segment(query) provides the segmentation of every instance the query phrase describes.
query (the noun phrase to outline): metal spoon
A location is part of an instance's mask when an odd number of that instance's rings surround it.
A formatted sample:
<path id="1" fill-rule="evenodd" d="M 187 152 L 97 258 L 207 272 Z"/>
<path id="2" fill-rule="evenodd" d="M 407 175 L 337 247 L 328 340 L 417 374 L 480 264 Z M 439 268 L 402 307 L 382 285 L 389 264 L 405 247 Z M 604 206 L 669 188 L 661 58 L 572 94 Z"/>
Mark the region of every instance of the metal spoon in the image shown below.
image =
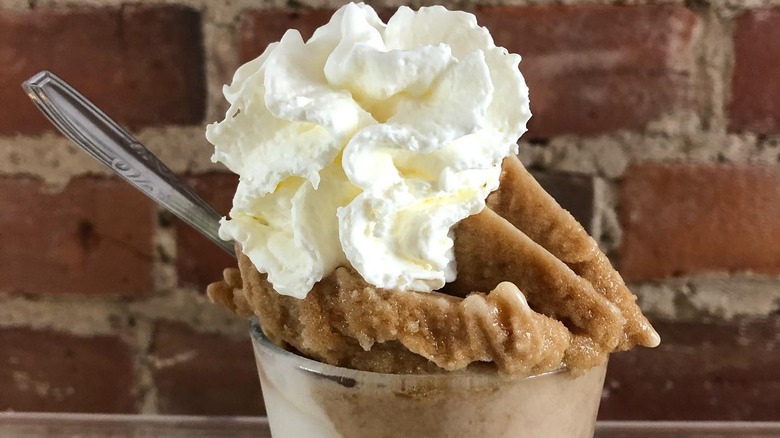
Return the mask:
<path id="1" fill-rule="evenodd" d="M 235 257 L 233 243 L 219 239 L 218 232 L 220 215 L 161 161 L 129 133 L 73 88 L 51 72 L 41 71 L 21 84 L 27 94 L 48 119 L 67 137 L 93 157 L 108 167 L 124 179 Z"/>

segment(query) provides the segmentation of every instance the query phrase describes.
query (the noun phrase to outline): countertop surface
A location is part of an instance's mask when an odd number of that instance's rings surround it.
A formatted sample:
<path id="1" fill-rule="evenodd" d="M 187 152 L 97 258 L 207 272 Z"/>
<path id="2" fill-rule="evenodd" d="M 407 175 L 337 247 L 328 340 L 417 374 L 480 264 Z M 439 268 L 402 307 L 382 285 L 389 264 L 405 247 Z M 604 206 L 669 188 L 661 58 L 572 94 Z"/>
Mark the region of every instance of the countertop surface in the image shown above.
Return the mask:
<path id="1" fill-rule="evenodd" d="M 75 414 L 21 413 L 0 413 L 0 438 L 11 437 L 49 437 L 53 438 L 130 437 L 136 438 L 145 437 L 217 437 L 262 438 L 271 437 L 267 419 L 250 417 L 206 417 L 172 416 L 108 415 Z M 780 422 L 633 422 L 602 421 L 597 424 L 595 438 L 645 437 L 650 438 L 673 437 L 704 438 L 738 437 L 745 438 L 780 438 Z"/>

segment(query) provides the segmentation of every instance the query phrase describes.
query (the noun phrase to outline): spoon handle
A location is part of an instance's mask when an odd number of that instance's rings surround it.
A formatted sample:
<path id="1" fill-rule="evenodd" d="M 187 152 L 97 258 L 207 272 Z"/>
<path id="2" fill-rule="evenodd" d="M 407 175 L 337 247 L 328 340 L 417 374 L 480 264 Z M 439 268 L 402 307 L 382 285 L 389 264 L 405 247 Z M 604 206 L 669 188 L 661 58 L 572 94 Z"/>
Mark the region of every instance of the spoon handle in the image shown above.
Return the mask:
<path id="1" fill-rule="evenodd" d="M 32 100 L 48 119 L 66 136 L 90 155 L 111 169 L 125 180 L 168 209 L 185 222 L 203 234 L 230 254 L 235 256 L 233 244 L 219 238 L 218 233 L 220 215 L 153 154 L 128 132 L 111 119 L 107 115 L 59 77 L 48 71 L 42 71 L 25 81 L 22 86 Z"/>

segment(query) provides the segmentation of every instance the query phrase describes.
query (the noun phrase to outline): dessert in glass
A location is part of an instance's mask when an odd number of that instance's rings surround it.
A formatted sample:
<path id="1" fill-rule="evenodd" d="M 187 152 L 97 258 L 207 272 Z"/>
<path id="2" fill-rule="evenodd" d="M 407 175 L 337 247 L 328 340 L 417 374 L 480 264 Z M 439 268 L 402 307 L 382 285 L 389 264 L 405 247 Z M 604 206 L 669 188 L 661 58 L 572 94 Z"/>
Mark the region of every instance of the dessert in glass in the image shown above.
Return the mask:
<path id="1" fill-rule="evenodd" d="M 370 6 L 350 3 L 339 9 L 307 42 L 293 29 L 256 59 L 240 67 L 224 94 L 230 106 L 224 119 L 207 127 L 207 137 L 215 146 L 214 158 L 240 176 L 230 216 L 221 221 L 220 237 L 237 242 L 238 267 L 225 270 L 224 279 L 209 286 L 209 297 L 239 315 L 254 318 L 252 338 L 273 437 L 592 436 L 608 355 L 638 345 L 654 348 L 661 340 L 635 303 L 636 299 L 594 241 L 576 220 L 542 189 L 517 158 L 518 142 L 530 117 L 528 90 L 519 67 L 520 57 L 497 46 L 473 15 L 436 6 L 414 10 L 402 6 L 385 24 Z"/>

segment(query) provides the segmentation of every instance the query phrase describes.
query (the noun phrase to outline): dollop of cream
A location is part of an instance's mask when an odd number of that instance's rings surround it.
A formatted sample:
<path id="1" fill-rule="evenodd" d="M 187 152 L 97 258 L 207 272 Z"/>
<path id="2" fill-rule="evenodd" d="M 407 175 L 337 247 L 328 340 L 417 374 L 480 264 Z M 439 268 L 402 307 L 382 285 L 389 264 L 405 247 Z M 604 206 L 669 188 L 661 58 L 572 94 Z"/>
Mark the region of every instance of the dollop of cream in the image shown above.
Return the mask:
<path id="1" fill-rule="evenodd" d="M 350 3 L 341 8 L 305 43 L 297 30 L 291 30 L 256 59 L 240 67 L 224 94 L 230 105 L 224 120 L 208 126 L 206 136 L 215 146 L 214 159 L 241 176 L 229 218 L 221 221 L 220 237 L 238 241 L 259 271 L 266 273 L 277 292 L 303 299 L 314 284 L 340 265 L 354 267 L 366 281 L 378 287 L 425 292 L 437 289 L 456 278 L 452 228 L 459 220 L 483 210 L 486 196 L 498 187 L 501 159 L 517 151 L 516 142 L 530 117 L 527 87 L 518 67 L 521 57 L 495 45 L 487 29 L 479 26 L 474 15 L 437 6 L 413 10 L 402 6 L 385 25 L 370 6 Z"/>

